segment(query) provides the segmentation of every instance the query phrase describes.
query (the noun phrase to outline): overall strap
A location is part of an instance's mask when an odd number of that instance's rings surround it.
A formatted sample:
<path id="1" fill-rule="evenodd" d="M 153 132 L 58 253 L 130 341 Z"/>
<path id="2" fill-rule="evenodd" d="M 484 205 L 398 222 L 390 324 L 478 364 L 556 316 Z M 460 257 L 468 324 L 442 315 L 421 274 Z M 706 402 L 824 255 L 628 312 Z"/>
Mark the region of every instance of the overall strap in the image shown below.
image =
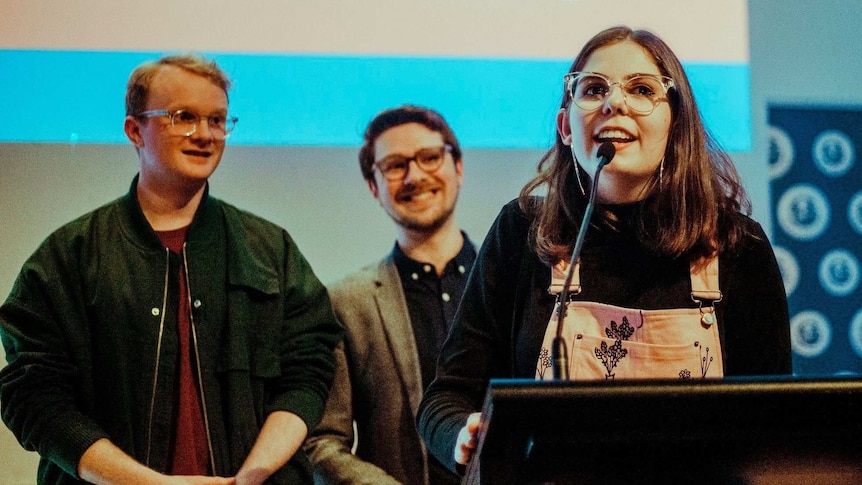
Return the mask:
<path id="1" fill-rule="evenodd" d="M 713 256 L 706 260 L 703 259 L 691 262 L 690 269 L 691 286 L 692 288 L 691 297 L 694 302 L 698 304 L 700 310 L 702 323 L 706 325 L 711 325 L 716 322 L 715 313 L 715 303 L 721 301 L 723 296 L 719 288 L 719 277 L 718 256 Z"/>
<path id="2" fill-rule="evenodd" d="M 564 285 L 569 262 L 561 260 L 552 267 L 551 280 L 548 290 L 549 294 L 554 295 L 560 295 Z M 581 288 L 579 275 L 580 265 L 580 259 L 575 265 L 569 288 L 569 298 L 576 296 L 581 292 Z"/>
<path id="3" fill-rule="evenodd" d="M 705 324 L 714 324 L 714 307 L 716 303 L 722 300 L 723 296 L 719 288 L 719 274 L 718 257 L 714 256 L 706 260 L 691 261 L 690 268 L 690 275 L 692 291 L 691 296 L 692 300 L 699 305 Z M 565 281 L 565 274 L 569 263 L 562 260 L 552 267 L 551 281 L 548 290 L 549 294 L 558 295 L 562 292 L 562 288 Z M 574 296 L 580 294 L 581 288 L 579 275 L 580 260 L 575 266 L 569 291 L 569 295 Z"/>

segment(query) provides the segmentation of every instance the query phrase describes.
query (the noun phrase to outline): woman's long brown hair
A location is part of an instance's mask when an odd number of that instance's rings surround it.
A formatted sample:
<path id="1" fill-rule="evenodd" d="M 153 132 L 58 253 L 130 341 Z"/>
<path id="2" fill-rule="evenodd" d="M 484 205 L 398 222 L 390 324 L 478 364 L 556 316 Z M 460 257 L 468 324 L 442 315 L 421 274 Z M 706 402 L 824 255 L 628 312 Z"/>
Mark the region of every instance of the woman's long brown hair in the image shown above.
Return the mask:
<path id="1" fill-rule="evenodd" d="M 648 194 L 640 208 L 636 229 L 640 242 L 654 253 L 674 257 L 700 258 L 733 247 L 746 232 L 736 215 L 741 212 L 750 213 L 750 203 L 731 159 L 717 144 L 704 127 L 687 77 L 678 58 L 660 38 L 650 32 L 621 26 L 608 29 L 594 36 L 583 48 L 570 67 L 570 72 L 581 70 L 594 51 L 607 45 L 628 40 L 636 42 L 652 55 L 661 73 L 672 78 L 675 84 L 668 94 L 672 112 L 672 120 L 664 160 L 663 179 L 660 184 L 657 174 L 647 188 Z M 579 189 L 574 160 L 570 149 L 556 133 L 554 146 L 542 157 L 537 168 L 538 175 L 522 188 L 519 201 L 522 209 L 535 214 L 531 231 L 532 244 L 539 257 L 549 265 L 569 258 L 587 199 Z M 562 109 L 569 109 L 568 95 L 564 89 L 560 105 Z M 530 197 L 543 188 L 547 191 L 543 198 Z M 582 176 L 581 182 L 588 188 L 591 177 Z"/>

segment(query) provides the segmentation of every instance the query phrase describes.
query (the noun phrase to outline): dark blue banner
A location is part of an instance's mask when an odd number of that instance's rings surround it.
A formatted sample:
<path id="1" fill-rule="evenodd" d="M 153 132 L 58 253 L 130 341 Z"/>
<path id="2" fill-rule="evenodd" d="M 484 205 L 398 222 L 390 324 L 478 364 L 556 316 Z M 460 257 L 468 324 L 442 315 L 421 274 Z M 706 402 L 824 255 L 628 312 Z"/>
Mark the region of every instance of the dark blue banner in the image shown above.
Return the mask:
<path id="1" fill-rule="evenodd" d="M 862 144 L 862 109 L 841 109 L 771 106 L 769 112 L 771 193 L 774 228 L 773 242 L 785 284 L 790 311 L 795 373 L 799 375 L 862 375 L 862 242 L 862 168 L 857 157 Z"/>

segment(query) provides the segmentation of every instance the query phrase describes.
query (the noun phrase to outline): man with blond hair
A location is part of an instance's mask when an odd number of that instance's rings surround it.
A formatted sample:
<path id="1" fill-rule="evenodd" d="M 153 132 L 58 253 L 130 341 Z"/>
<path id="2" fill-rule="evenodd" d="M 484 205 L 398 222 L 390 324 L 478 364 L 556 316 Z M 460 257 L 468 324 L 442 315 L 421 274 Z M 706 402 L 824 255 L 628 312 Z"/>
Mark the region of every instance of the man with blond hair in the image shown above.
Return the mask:
<path id="1" fill-rule="evenodd" d="M 208 484 L 312 483 L 310 465 L 299 445 L 320 419 L 333 374 L 333 348 L 342 335 L 326 292 L 286 231 L 273 224 L 210 196 L 208 180 L 221 161 L 226 139 L 237 121 L 228 113 L 229 80 L 215 63 L 195 55 L 179 55 L 144 64 L 134 71 L 128 83 L 124 131 L 138 153 L 140 169 L 126 195 L 67 224 L 49 236 L 25 264 L 0 313 L 0 330 L 8 364 L 0 373 L 3 419 L 25 448 L 40 453 L 39 484 L 91 482 L 109 484 L 189 483 Z"/>

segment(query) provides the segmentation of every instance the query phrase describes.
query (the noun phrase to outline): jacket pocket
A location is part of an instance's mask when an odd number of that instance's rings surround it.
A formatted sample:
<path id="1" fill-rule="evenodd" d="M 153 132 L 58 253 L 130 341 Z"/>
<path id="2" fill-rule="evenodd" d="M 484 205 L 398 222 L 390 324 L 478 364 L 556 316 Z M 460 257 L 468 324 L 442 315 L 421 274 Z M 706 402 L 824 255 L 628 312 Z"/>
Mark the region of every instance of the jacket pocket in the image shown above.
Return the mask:
<path id="1" fill-rule="evenodd" d="M 283 323 L 283 302 L 278 291 L 272 291 L 271 287 L 265 292 L 253 288 L 241 287 L 230 290 L 228 298 L 228 321 L 226 331 L 226 340 L 223 357 L 220 361 L 218 371 L 247 371 L 253 376 L 263 378 L 271 378 L 280 376 L 280 336 Z"/>

